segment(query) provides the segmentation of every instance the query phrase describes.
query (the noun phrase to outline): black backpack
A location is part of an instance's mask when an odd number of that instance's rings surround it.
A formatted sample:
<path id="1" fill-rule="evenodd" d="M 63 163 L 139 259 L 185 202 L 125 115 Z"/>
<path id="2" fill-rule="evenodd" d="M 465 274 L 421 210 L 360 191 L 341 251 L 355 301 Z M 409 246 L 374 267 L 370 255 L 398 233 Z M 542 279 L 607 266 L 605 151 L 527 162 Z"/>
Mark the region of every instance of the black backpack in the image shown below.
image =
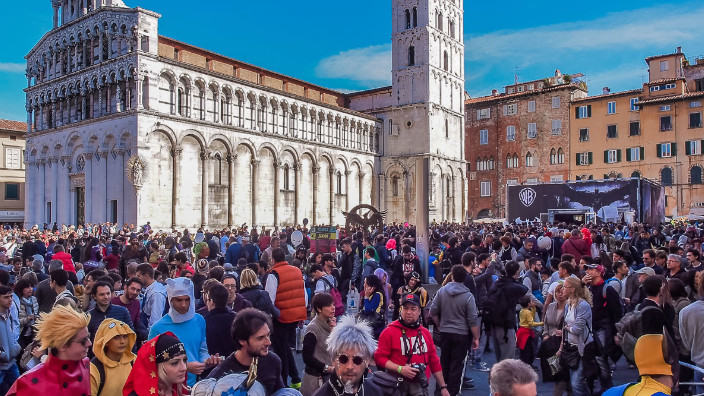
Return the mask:
<path id="1" fill-rule="evenodd" d="M 95 395 L 100 396 L 105 384 L 106 375 L 105 374 L 105 369 L 103 363 L 97 357 L 93 357 L 90 362 L 90 363 L 94 365 L 98 371 L 99 375 L 99 380 L 100 380 L 97 393 Z M 130 365 L 133 366 L 134 362 L 130 362 Z"/>
<path id="2" fill-rule="evenodd" d="M 482 316 L 487 323 L 493 326 L 503 327 L 504 329 L 515 328 L 515 307 L 510 305 L 509 301 L 504 297 L 500 288 L 494 286 L 489 291 L 484 303 Z"/>

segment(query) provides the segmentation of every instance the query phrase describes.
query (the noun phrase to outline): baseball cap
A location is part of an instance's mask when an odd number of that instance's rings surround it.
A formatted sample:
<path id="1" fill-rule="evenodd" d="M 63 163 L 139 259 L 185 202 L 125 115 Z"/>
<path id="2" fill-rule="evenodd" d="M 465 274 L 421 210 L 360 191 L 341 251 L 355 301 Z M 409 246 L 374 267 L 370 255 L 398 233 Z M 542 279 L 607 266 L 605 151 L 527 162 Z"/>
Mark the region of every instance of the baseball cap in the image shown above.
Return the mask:
<path id="1" fill-rule="evenodd" d="M 411 304 L 415 305 L 419 307 L 421 306 L 419 297 L 417 295 L 410 293 L 408 293 L 403 296 L 401 305 L 410 304 Z"/>
<path id="2" fill-rule="evenodd" d="M 644 267 L 635 272 L 637 274 L 645 274 L 649 276 L 655 276 L 656 274 L 653 268 L 649 267 Z"/>
<path id="3" fill-rule="evenodd" d="M 604 274 L 605 270 L 603 266 L 599 264 L 590 264 L 585 266 L 587 270 L 588 269 L 594 269 L 598 270 L 601 274 Z"/>

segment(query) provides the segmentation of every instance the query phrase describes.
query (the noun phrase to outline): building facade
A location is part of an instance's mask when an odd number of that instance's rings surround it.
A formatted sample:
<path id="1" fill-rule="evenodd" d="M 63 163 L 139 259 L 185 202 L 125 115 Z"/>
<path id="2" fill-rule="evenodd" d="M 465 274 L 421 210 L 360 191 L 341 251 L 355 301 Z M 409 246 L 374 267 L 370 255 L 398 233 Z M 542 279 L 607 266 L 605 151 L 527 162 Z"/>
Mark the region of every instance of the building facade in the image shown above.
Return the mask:
<path id="1" fill-rule="evenodd" d="M 649 69 L 649 80 L 639 89 L 610 94 L 606 87 L 601 95 L 574 100 L 570 113 L 570 146 L 572 154 L 570 161 L 570 176 L 572 180 L 591 179 L 641 177 L 660 182 L 665 188 L 667 216 L 682 216 L 704 206 L 704 198 L 702 149 L 704 136 L 702 121 L 702 104 L 704 100 L 704 59 L 699 59 L 690 64 L 679 47 L 675 53 L 646 58 Z"/>
<path id="2" fill-rule="evenodd" d="M 505 87 L 501 94 L 495 89 L 490 96 L 469 99 L 465 102 L 466 114 L 466 129 L 465 152 L 469 170 L 468 193 L 468 217 L 473 218 L 506 217 L 506 186 L 516 184 L 559 183 L 568 180 L 569 172 L 568 154 L 569 150 L 569 110 L 571 101 L 586 96 L 586 85 L 578 80 L 579 75 L 564 75 L 557 70 L 554 76 L 541 80 L 517 83 Z"/>
<path id="3" fill-rule="evenodd" d="M 212 228 L 243 224 L 269 226 L 300 224 L 306 218 L 313 224 L 344 224 L 343 212 L 362 202 L 385 206 L 386 158 L 400 153 L 381 136 L 386 114 L 402 106 L 428 109 L 413 120 L 415 134 L 428 145 L 419 146 L 425 156 L 436 158 L 444 176 L 458 167 L 446 166 L 447 153 L 430 146 L 430 136 L 442 118 L 460 136 L 462 118 L 441 117 L 444 102 L 407 87 L 415 83 L 399 78 L 394 68 L 394 91 L 401 96 L 411 92 L 410 101 L 390 102 L 384 113 L 362 105 L 364 95 L 347 95 L 219 55 L 157 34 L 160 14 L 139 8 L 129 8 L 120 0 L 54 1 L 54 26 L 27 55 L 27 111 L 28 115 L 26 224 L 50 223 L 69 224 L 103 222 L 142 224 L 149 220 L 155 228 L 206 226 Z M 417 43 L 413 53 L 429 81 L 429 58 L 439 66 L 443 60 L 437 56 L 439 35 L 434 42 Z M 416 1 L 411 23 L 422 22 L 429 38 L 429 1 Z M 437 211 L 437 220 L 462 218 L 460 203 Z M 415 203 L 404 199 L 386 208 L 393 221 L 410 220 L 394 216 Z M 461 75 L 462 59 L 453 56 L 454 73 Z M 461 6 L 443 4 L 441 8 L 461 15 Z M 450 52 L 461 52 L 455 45 L 445 50 L 446 69 Z M 458 164 L 463 166 L 461 151 L 451 153 Z M 439 18 L 446 23 L 462 23 L 455 17 Z M 394 10 L 412 9 L 394 0 Z M 459 190 L 462 176 L 454 176 Z M 455 97 L 462 97 L 461 83 Z M 401 22 L 394 16 L 395 30 Z"/>
<path id="4" fill-rule="evenodd" d="M 2 164 L 0 168 L 0 191 L 2 191 L 0 198 L 0 223 L 5 224 L 17 224 L 22 225 L 24 221 L 25 187 L 25 170 L 24 157 L 26 125 L 22 122 L 6 120 L 0 120 L 0 141 L 2 160 Z"/>

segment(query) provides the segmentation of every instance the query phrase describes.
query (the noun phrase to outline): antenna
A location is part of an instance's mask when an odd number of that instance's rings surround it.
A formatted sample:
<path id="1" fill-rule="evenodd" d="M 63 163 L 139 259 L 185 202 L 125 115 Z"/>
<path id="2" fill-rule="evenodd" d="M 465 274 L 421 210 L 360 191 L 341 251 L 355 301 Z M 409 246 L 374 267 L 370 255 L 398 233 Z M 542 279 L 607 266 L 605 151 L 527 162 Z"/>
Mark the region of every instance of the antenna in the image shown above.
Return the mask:
<path id="1" fill-rule="evenodd" d="M 518 69 L 519 71 L 518 66 L 515 66 L 514 69 L 514 85 L 517 85 L 518 83 L 519 78 Z"/>

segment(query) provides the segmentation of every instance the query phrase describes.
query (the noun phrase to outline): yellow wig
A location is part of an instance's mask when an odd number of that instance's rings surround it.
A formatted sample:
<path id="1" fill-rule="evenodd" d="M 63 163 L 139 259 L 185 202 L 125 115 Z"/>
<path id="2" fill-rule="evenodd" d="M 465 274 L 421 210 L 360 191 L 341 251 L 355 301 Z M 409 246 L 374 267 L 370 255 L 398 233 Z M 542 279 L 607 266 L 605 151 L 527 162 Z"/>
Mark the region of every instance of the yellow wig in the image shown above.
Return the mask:
<path id="1" fill-rule="evenodd" d="M 90 316 L 67 306 L 57 305 L 48 313 L 41 313 L 40 318 L 35 326 L 37 330 L 35 338 L 41 342 L 40 349 L 44 350 L 50 348 L 59 348 L 65 345 L 82 329 L 88 327 Z"/>

